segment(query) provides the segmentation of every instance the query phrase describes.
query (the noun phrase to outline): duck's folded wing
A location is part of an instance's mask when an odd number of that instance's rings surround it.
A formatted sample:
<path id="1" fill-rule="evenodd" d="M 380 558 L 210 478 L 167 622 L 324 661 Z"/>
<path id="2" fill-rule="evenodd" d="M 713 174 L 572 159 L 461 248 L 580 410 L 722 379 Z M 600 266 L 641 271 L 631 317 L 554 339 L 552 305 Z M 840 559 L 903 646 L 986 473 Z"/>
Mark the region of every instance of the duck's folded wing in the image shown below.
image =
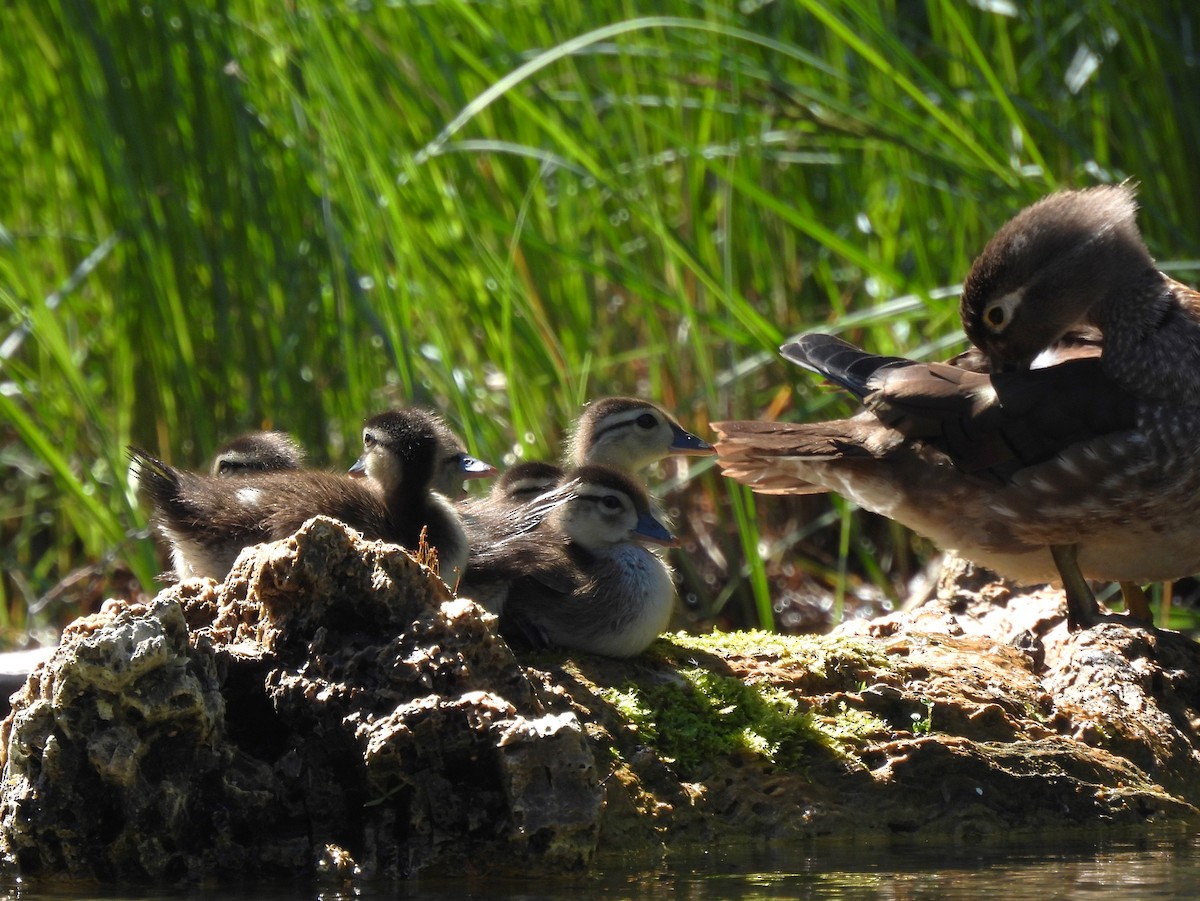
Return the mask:
<path id="1" fill-rule="evenodd" d="M 1139 400 L 1105 375 L 1098 357 L 1084 357 L 1042 369 L 991 374 L 971 371 L 945 363 L 924 363 L 870 355 L 830 336 L 817 336 L 821 341 L 791 345 L 793 362 L 806 347 L 814 353 L 805 365 L 841 385 L 853 384 L 867 410 L 850 419 L 806 424 L 727 422 L 713 424 L 722 437 L 717 447 L 724 472 L 764 493 L 814 493 L 825 489 L 812 485 L 810 463 L 824 461 L 885 461 L 901 453 L 907 459 L 916 453 L 931 463 L 942 463 L 1005 485 L 1022 471 L 1054 459 L 1070 448 L 1137 429 Z M 789 465 L 787 460 L 804 461 L 804 466 Z"/>
<path id="2" fill-rule="evenodd" d="M 869 410 L 883 422 L 909 438 L 923 440 L 947 454 L 955 466 L 967 472 L 988 472 L 1006 482 L 1019 470 L 1051 460 L 1073 445 L 1137 428 L 1139 400 L 1105 375 L 1096 356 L 1042 369 L 993 374 L 966 372 L 946 364 L 920 364 L 888 371 L 875 380 L 875 390 L 865 399 Z"/>

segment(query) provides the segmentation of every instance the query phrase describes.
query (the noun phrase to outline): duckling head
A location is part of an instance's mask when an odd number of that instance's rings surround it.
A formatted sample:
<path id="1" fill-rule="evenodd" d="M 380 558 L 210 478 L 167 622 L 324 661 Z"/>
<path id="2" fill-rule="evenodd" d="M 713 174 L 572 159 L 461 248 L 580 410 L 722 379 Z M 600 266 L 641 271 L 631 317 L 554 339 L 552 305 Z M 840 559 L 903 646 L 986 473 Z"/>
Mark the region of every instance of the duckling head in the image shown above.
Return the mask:
<path id="1" fill-rule="evenodd" d="M 352 476 L 372 479 L 387 494 L 393 493 L 403 485 L 415 490 L 430 488 L 440 491 L 456 492 L 464 479 L 481 477 L 493 474 L 494 468 L 466 454 L 461 442 L 439 417 L 425 410 L 408 409 L 384 412 L 365 421 L 363 428 L 363 453 L 349 471 Z"/>
<path id="2" fill-rule="evenodd" d="M 1135 190 L 1130 184 L 1057 192 L 1024 209 L 997 232 L 973 264 L 962 290 L 960 312 L 966 336 L 987 355 L 995 370 L 1027 368 L 1035 357 L 1073 328 L 1100 325 L 1096 317 L 1105 302 L 1127 303 L 1155 266 L 1137 227 Z"/>
<path id="3" fill-rule="evenodd" d="M 654 515 L 645 489 L 628 475 L 608 466 L 588 465 L 573 470 L 558 490 L 566 492 L 565 500 L 557 512 L 558 524 L 571 540 L 589 550 L 603 550 L 629 541 L 664 546 L 678 546 L 678 541 Z"/>
<path id="4" fill-rule="evenodd" d="M 461 439 L 441 420 L 434 416 L 434 428 L 437 446 L 437 461 L 432 484 L 433 489 L 450 498 L 455 498 L 463 494 L 463 481 L 491 477 L 496 474 L 496 467 L 469 455 Z"/>
<path id="5" fill-rule="evenodd" d="M 210 471 L 211 476 L 234 477 L 266 472 L 289 471 L 298 469 L 304 464 L 305 452 L 290 435 L 282 431 L 255 431 L 240 436 L 223 445 L 216 453 Z"/>
<path id="6" fill-rule="evenodd" d="M 493 485 L 490 498 L 508 503 L 519 504 L 524 503 L 555 488 L 563 478 L 564 470 L 555 464 L 541 461 L 524 461 L 505 470 Z"/>
<path id="7" fill-rule="evenodd" d="M 645 468 L 669 455 L 709 455 L 715 452 L 711 445 L 683 428 L 672 416 L 653 403 L 635 398 L 609 397 L 594 402 L 587 407 L 578 422 L 569 442 L 568 459 L 574 465 L 598 464 L 611 466 L 630 472 Z"/>

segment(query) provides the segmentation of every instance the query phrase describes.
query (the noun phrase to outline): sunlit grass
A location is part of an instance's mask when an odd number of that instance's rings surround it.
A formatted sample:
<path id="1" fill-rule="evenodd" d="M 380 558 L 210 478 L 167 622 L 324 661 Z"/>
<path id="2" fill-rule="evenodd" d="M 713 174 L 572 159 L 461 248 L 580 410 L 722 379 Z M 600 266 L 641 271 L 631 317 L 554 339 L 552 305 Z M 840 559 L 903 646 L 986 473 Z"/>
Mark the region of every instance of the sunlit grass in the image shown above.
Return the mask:
<path id="1" fill-rule="evenodd" d="M 418 402 L 442 408 L 479 455 L 497 463 L 550 454 L 587 397 L 622 392 L 657 398 L 699 432 L 710 419 L 831 412 L 831 395 L 777 361 L 774 347 L 789 334 L 819 325 L 880 351 L 936 356 L 958 350 L 954 288 L 989 234 L 1018 208 L 1056 186 L 1138 178 L 1151 247 L 1171 258 L 1193 255 L 1198 173 L 1188 150 L 1199 145 L 1194 66 L 1174 40 L 1194 26 L 1192 11 L 1112 3 L 1015 5 L 942 2 L 659 3 L 647 19 L 630 3 L 272 3 L 232 0 L 222 13 L 190 6 L 61 3 L 7 5 L 0 13 L 0 83 L 9 99 L 0 176 L 0 457 L 5 465 L 0 511 L 0 625 L 22 630 L 29 606 L 80 565 L 120 557 L 147 583 L 157 565 L 125 477 L 125 444 L 148 445 L 176 463 L 199 466 L 224 436 L 265 424 L 293 430 L 318 462 L 349 463 L 362 416 L 390 404 Z M 791 520 L 823 516 L 830 507 L 750 497 L 709 470 L 672 495 L 685 533 L 702 531 L 712 539 L 682 566 L 706 601 L 737 621 L 772 624 L 774 562 L 790 556 L 842 596 L 851 577 L 871 579 L 895 596 L 899 553 L 868 551 L 896 536 L 871 533 L 849 514 L 803 539 Z M 74 614 L 71 606 L 38 614 L 44 622 Z"/>

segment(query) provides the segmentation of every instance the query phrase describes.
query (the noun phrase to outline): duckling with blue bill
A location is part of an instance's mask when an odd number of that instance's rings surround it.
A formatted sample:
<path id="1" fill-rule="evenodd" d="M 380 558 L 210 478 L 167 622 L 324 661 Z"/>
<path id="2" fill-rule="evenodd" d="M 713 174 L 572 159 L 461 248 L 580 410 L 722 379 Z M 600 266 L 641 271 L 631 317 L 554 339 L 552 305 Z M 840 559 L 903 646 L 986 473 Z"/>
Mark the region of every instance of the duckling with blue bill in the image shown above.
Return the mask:
<path id="1" fill-rule="evenodd" d="M 670 569 L 647 545 L 675 546 L 678 542 L 652 512 L 646 491 L 634 478 L 611 467 L 591 465 L 571 470 L 560 485 L 512 515 L 504 528 L 497 529 L 485 543 L 473 544 L 460 594 L 481 601 L 500 616 L 500 633 L 512 641 L 538 648 L 572 649 L 614 657 L 628 657 L 641 653 L 669 624 L 676 593 Z"/>
<path id="2" fill-rule="evenodd" d="M 641 399 L 628 397 L 606 397 L 590 403 L 578 419 L 567 444 L 566 459 L 568 465 L 579 466 L 594 464 L 613 466 L 626 472 L 637 472 L 650 466 L 670 455 L 699 456 L 711 455 L 716 452 L 709 443 L 683 428 L 676 419 L 656 404 Z"/>

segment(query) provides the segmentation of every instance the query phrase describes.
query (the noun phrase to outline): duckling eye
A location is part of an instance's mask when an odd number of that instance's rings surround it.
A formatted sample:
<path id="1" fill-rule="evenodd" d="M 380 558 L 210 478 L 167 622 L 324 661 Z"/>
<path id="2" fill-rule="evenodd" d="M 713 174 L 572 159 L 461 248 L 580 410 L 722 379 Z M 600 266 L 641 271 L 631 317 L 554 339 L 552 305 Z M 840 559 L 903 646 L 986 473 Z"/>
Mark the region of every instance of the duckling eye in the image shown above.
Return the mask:
<path id="1" fill-rule="evenodd" d="M 622 506 L 620 500 L 615 496 L 609 495 L 601 498 L 601 503 L 603 507 L 609 510 L 617 510 Z"/>
<path id="2" fill-rule="evenodd" d="M 657 426 L 657 422 L 654 416 L 649 413 L 644 413 L 637 418 L 636 423 L 640 428 L 647 430 L 653 429 Z"/>
<path id="3" fill-rule="evenodd" d="M 988 325 L 995 329 L 1000 328 L 1004 324 L 1006 317 L 1006 312 L 1003 307 L 997 304 L 992 306 L 986 310 L 984 315 Z"/>
<path id="4" fill-rule="evenodd" d="M 377 443 L 377 439 L 372 434 L 364 433 L 363 438 L 363 443 L 364 449 L 369 450 L 373 448 Z"/>

